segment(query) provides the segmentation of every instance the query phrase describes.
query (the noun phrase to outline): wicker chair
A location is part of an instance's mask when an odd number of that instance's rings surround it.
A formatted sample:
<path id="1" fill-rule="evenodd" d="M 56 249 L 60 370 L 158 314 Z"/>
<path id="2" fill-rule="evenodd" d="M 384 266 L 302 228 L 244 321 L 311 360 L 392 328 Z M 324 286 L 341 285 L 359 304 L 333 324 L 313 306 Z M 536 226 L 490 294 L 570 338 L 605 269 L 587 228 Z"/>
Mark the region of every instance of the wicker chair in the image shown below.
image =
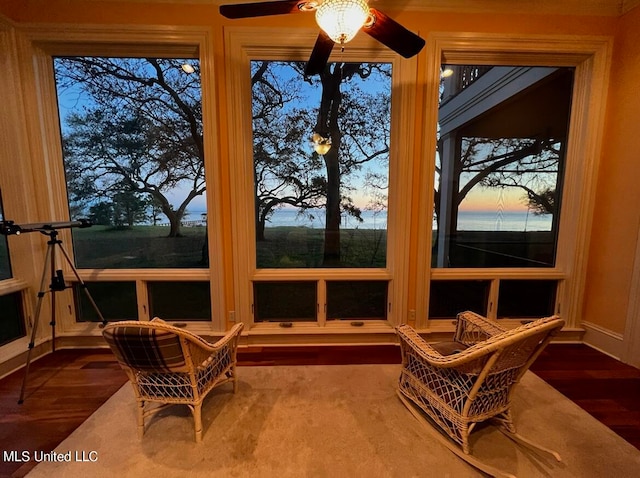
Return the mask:
<path id="1" fill-rule="evenodd" d="M 510 330 L 505 329 L 497 323 L 472 312 L 458 313 L 454 341 L 430 345 L 418 335 L 414 329 L 407 325 L 400 325 L 396 330 L 400 340 L 402 359 L 402 369 L 399 381 L 398 395 L 414 416 L 427 425 L 441 442 L 457 455 L 473 466 L 493 476 L 512 476 L 482 462 L 471 455 L 469 436 L 476 424 L 491 419 L 499 425 L 499 430 L 516 442 L 529 448 L 550 454 L 560 461 L 558 453 L 533 443 L 516 433 L 511 414 L 511 398 L 515 386 L 554 334 L 562 328 L 564 321 L 556 316 L 539 319 Z"/>
<path id="2" fill-rule="evenodd" d="M 237 324 L 222 338 L 213 344 L 183 329 L 172 326 L 155 317 L 151 322 L 128 321 L 114 322 L 104 327 L 103 336 L 127 375 L 133 387 L 138 407 L 137 411 L 138 433 L 141 439 L 144 434 L 144 419 L 168 406 L 176 404 L 186 404 L 193 414 L 196 442 L 202 442 L 201 406 L 204 399 L 213 388 L 228 382 L 233 382 L 233 392 L 237 392 L 237 381 L 235 372 L 237 347 L 243 324 Z"/>

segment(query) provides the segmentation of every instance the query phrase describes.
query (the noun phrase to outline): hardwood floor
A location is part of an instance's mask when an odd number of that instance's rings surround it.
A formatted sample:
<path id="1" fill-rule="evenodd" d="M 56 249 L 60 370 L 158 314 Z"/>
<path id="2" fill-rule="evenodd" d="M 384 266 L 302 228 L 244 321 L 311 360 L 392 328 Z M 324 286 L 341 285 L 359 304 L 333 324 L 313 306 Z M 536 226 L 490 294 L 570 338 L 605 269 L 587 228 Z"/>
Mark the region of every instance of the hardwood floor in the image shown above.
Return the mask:
<path id="1" fill-rule="evenodd" d="M 0 448 L 4 451 L 0 464 L 0 477 L 22 477 L 37 463 L 30 461 L 23 463 L 6 460 L 4 454 L 11 451 L 30 451 L 51 451 L 127 381 L 126 377 L 110 351 L 59 350 L 31 363 L 23 404 L 18 404 L 24 373 L 22 369 L 0 380 Z"/>
<path id="2" fill-rule="evenodd" d="M 32 363 L 27 383 L 24 404 L 17 405 L 24 373 L 19 371 L 0 380 L 0 444 L 3 454 L 0 464 L 0 477 L 22 477 L 36 464 L 31 461 L 23 463 L 4 459 L 9 451 L 51 451 L 126 382 L 126 378 L 108 350 L 59 350 Z M 532 368 L 535 373 L 640 450 L 640 370 L 621 363 L 584 345 L 551 344 L 541 355 Z M 239 365 L 298 365 L 376 363 L 400 363 L 399 348 L 392 346 L 370 346 L 366 347 L 336 346 L 332 347 L 280 347 L 243 349 L 239 353 Z"/>
<path id="3" fill-rule="evenodd" d="M 531 368 L 533 372 L 634 446 L 640 450 L 640 370 L 620 362 L 585 345 L 551 344 L 543 352 Z"/>

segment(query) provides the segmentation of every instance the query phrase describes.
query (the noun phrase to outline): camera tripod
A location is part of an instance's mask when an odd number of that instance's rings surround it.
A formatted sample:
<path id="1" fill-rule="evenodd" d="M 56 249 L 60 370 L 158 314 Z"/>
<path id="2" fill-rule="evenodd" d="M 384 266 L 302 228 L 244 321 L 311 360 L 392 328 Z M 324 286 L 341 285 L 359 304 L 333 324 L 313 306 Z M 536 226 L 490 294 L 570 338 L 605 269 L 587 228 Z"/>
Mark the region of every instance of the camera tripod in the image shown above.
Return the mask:
<path id="1" fill-rule="evenodd" d="M 52 352 L 55 352 L 56 301 L 56 293 L 66 289 L 63 273 L 62 269 L 56 269 L 56 248 L 60 250 L 74 274 L 77 280 L 87 297 L 98 317 L 102 322 L 101 327 L 105 326 L 107 322 L 102 315 L 87 288 L 86 285 L 79 275 L 68 254 L 62 245 L 62 241 L 58 237 L 58 231 L 54 229 L 38 230 L 49 237 L 40 286 L 37 298 L 35 313 L 27 355 L 25 371 L 18 404 L 23 404 L 25 389 L 28 377 L 31 360 L 31 354 L 34 347 L 43 300 L 46 294 L 45 285 L 48 269 L 50 272 L 50 284 L 48 289 L 51 293 L 51 320 L 50 325 L 52 329 Z"/>

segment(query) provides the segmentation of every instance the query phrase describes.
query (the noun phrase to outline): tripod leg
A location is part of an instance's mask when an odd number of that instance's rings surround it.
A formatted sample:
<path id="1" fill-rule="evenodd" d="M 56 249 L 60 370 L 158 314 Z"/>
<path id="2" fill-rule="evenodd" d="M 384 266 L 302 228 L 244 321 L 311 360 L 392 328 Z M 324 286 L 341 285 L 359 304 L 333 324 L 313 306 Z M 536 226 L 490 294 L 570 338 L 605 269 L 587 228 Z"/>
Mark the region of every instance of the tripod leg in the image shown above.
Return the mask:
<path id="1" fill-rule="evenodd" d="M 61 279 L 61 270 L 58 274 L 56 270 L 55 247 L 56 241 L 52 238 L 51 243 L 52 247 L 51 252 L 50 268 L 51 276 L 50 290 L 52 291 L 51 296 L 51 320 L 50 322 L 52 338 L 52 352 L 55 352 L 55 346 L 56 306 L 56 293 L 59 288 L 59 283 Z M 64 280 L 62 280 L 62 286 L 64 289 Z"/>
<path id="2" fill-rule="evenodd" d="M 51 321 L 50 321 L 52 341 L 52 352 L 55 352 L 56 348 L 56 334 L 55 330 L 56 324 L 56 290 L 52 290 L 51 297 Z"/>
<path id="3" fill-rule="evenodd" d="M 107 324 L 107 320 L 103 316 L 93 298 L 89 292 L 85 283 L 80 276 L 78 272 L 70 258 L 70 257 L 60 242 L 58 242 L 59 247 L 63 254 L 68 264 L 72 270 L 77 280 L 84 292 L 87 298 L 91 304 L 98 317 L 102 323 L 101 327 L 103 327 Z"/>
<path id="4" fill-rule="evenodd" d="M 44 291 L 48 261 L 51 256 L 53 245 L 49 244 L 47 249 L 42 276 L 40 288 L 37 296 L 38 298 L 35 310 L 35 314 L 28 349 L 24 376 L 19 399 L 18 404 L 22 404 L 24 400 L 24 394 L 30 367 L 32 349 L 34 348 L 35 339 L 37 331 L 42 304 L 43 299 L 45 295 L 45 291 Z"/>

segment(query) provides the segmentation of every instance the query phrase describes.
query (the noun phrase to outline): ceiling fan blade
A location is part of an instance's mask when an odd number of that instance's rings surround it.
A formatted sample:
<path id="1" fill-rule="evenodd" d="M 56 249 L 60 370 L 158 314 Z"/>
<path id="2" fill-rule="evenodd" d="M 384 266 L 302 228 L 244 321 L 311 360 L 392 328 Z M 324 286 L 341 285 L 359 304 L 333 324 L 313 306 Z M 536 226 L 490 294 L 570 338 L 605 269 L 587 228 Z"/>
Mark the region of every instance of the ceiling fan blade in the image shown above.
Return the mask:
<path id="1" fill-rule="evenodd" d="M 409 58 L 419 53 L 425 44 L 425 40 L 407 29 L 380 11 L 374 8 L 370 8 L 370 12 L 375 18 L 375 22 L 370 26 L 365 26 L 362 30 L 377 40 L 404 57 Z"/>
<path id="2" fill-rule="evenodd" d="M 300 11 L 299 4 L 309 3 L 301 0 L 290 0 L 288 1 L 273 1 L 235 4 L 221 5 L 219 10 L 222 15 L 227 18 L 234 19 L 285 14 L 296 13 Z"/>
<path id="3" fill-rule="evenodd" d="M 310 57 L 305 68 L 305 75 L 309 76 L 321 73 L 324 69 L 330 56 L 335 43 L 324 31 L 320 30 L 320 31 Z"/>

